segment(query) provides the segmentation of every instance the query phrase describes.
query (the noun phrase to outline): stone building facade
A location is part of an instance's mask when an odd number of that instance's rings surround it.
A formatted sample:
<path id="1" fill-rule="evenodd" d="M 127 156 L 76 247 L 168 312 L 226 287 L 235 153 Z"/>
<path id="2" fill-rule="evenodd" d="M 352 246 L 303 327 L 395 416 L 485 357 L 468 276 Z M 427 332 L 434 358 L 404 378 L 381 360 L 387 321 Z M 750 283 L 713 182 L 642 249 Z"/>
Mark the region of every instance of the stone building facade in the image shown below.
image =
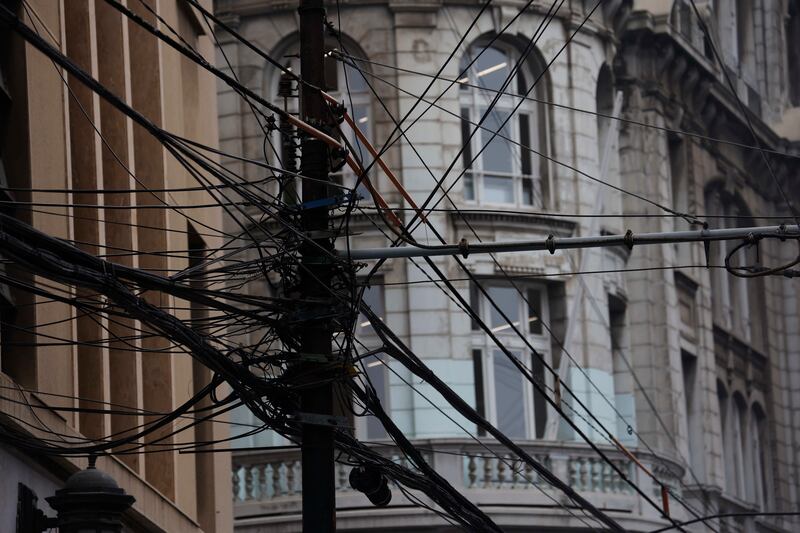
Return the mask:
<path id="1" fill-rule="evenodd" d="M 428 218 L 449 242 L 502 241 L 611 233 L 665 231 L 794 222 L 787 202 L 797 207 L 800 142 L 800 6 L 797 1 L 695 0 L 702 24 L 689 0 L 623 0 L 603 2 L 582 26 L 595 2 L 568 2 L 550 16 L 551 2 L 494 1 L 472 27 L 482 3 L 467 1 L 344 1 L 328 4 L 328 17 L 342 37 L 330 36 L 329 89 L 341 97 L 377 147 L 395 135 L 395 121 L 407 115 L 405 136 L 393 144 L 384 157 L 419 204 L 444 174 L 451 193 Z M 552 391 L 552 368 L 566 381 L 593 418 L 576 402 L 566 402 L 579 429 L 620 461 L 646 493 L 660 500 L 658 484 L 670 486 L 673 515 L 682 519 L 721 513 L 793 510 L 797 508 L 800 428 L 799 287 L 796 281 L 778 276 L 743 280 L 720 268 L 733 245 L 681 245 L 468 257 L 464 262 L 479 278 L 486 293 L 469 284 L 452 258 L 435 260 L 496 334 Z M 420 357 L 469 402 L 631 530 L 647 531 L 662 523 L 658 513 L 603 464 L 510 365 L 454 301 L 429 280 L 432 273 L 422 262 L 388 260 L 363 297 Z M 366 370 L 398 425 L 429 453 L 436 467 L 506 528 L 523 531 L 533 522 L 542 527 L 587 527 L 494 456 L 500 448 L 480 448 L 469 435 L 475 433 L 444 401 L 398 366 L 375 364 Z M 299 467 L 297 452 L 241 452 L 233 456 L 237 531 L 298 531 Z M 217 13 L 239 33 L 288 67 L 297 64 L 298 30 L 295 3 L 266 0 L 218 0 Z M 249 109 L 234 92 L 219 88 L 220 144 L 224 152 L 275 162 Z M 363 510 L 366 500 L 348 490 L 343 468 L 338 503 L 340 528 L 390 531 L 442 523 L 420 509 Z M 222 30 L 219 62 L 228 61 L 245 85 L 277 102 L 279 72 Z M 745 518 L 711 521 L 717 531 L 794 531 L 797 518 Z M 387 244 L 368 207 L 351 219 L 352 247 L 379 247 Z M 790 262 L 798 253 L 794 244 L 770 242 L 742 253 L 741 259 L 769 266 Z M 651 467 L 655 481 L 611 450 L 609 432 Z M 391 206 L 410 207 L 379 171 L 369 175 Z M 371 441 L 386 436 L 373 420 L 356 418 L 356 434 Z M 249 438 L 252 445 L 283 444 L 267 434 Z M 421 242 L 438 243 L 423 225 L 414 232 Z M 366 346 L 377 341 L 366 325 L 357 331 Z M 238 160 L 229 159 L 229 168 L 260 178 Z M 520 331 L 517 335 L 488 300 L 487 294 Z M 512 64 L 520 68 L 504 89 Z M 494 110 L 475 128 L 492 101 Z"/>
<path id="2" fill-rule="evenodd" d="M 22 39 L 5 24 L 0 26 L 0 208 L 50 235 L 75 242 L 84 250 L 122 264 L 164 273 L 187 268 L 186 260 L 163 251 L 218 247 L 217 239 L 165 206 L 164 189 L 190 188 L 196 183 L 157 140 Z M 97 318 L 56 300 L 4 283 L 0 285 L 0 424 L 4 436 L 12 429 L 45 439 L 100 438 L 121 434 L 153 419 L 144 414 L 169 412 L 184 403 L 211 378 L 185 354 L 162 353 L 171 348 L 161 337 L 141 335 L 140 323 L 124 319 Z M 103 0 L 2 0 L 0 7 L 10 10 L 56 48 L 150 120 L 168 130 L 216 147 L 217 129 L 214 79 L 143 31 Z M 226 453 L 178 454 L 173 445 L 226 438 L 227 425 L 204 422 L 169 437 L 170 432 L 188 424 L 186 418 L 171 422 L 134 453 L 99 457 L 97 467 L 110 474 L 136 501 L 125 517 L 125 532 L 231 532 L 230 459 Z M 40 510 L 55 515 L 44 499 L 63 487 L 68 476 L 86 465 L 86 458 L 47 456 L 6 444 L 4 437 L 0 449 L 0 532 L 17 532 L 18 498 L 29 490 L 37 495 Z M 128 2 L 129 7 L 150 22 L 157 21 L 148 6 L 208 56 L 214 54 L 212 43 L 198 15 L 181 2 L 155 2 Z M 60 288 L 2 261 L 0 273 L 21 283 Z M 194 220 L 213 228 L 222 225 L 219 212 L 208 208 L 192 210 Z M 183 205 L 209 203 L 196 193 L 174 191 L 168 200 Z M 150 294 L 146 297 L 164 306 L 182 306 L 165 295 Z M 65 297 L 92 297 L 65 287 Z M 187 321 L 191 312 L 185 308 L 178 315 Z"/>

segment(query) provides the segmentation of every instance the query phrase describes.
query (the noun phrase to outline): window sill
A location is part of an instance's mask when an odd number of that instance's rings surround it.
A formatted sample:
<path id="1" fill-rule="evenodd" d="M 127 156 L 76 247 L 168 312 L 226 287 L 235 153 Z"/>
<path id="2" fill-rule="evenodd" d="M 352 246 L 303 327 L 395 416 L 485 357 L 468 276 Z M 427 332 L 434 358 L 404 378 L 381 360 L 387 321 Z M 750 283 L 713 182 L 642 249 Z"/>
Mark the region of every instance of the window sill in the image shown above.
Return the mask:
<path id="1" fill-rule="evenodd" d="M 526 213 L 515 206 L 503 206 L 502 209 L 509 209 L 505 212 L 500 209 L 484 211 L 464 211 L 460 213 L 454 212 L 449 213 L 452 222 L 459 234 L 470 231 L 465 221 L 474 229 L 511 231 L 522 233 L 527 235 L 538 234 L 545 236 L 552 234 L 557 237 L 568 237 L 573 235 L 577 226 L 576 222 L 562 218 L 554 219 L 538 213 Z M 462 205 L 460 209 L 471 209 L 474 207 Z"/>

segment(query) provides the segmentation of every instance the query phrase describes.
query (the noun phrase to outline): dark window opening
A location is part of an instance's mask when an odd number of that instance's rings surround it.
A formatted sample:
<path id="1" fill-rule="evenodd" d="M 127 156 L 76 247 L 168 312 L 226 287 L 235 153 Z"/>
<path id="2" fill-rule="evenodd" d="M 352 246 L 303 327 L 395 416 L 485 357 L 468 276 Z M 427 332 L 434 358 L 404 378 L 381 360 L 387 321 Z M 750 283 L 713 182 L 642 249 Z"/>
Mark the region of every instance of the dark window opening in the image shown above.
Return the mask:
<path id="1" fill-rule="evenodd" d="M 481 417 L 486 418 L 485 403 L 484 378 L 483 375 L 483 362 L 482 351 L 478 349 L 472 350 L 473 366 L 473 374 L 475 389 L 475 409 Z M 487 432 L 482 428 L 478 428 L 478 436 L 485 436 Z"/>

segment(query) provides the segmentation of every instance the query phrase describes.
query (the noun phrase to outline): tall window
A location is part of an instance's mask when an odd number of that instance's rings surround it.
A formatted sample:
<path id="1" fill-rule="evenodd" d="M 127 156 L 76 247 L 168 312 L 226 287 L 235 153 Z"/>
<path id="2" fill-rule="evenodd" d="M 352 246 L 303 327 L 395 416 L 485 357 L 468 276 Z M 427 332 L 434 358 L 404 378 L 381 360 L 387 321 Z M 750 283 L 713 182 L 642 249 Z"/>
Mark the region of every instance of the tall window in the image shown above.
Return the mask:
<path id="1" fill-rule="evenodd" d="M 766 429 L 766 418 L 759 404 L 754 404 L 751 408 L 749 433 L 752 445 L 750 461 L 752 465 L 752 473 L 753 477 L 751 485 L 753 489 L 753 501 L 763 509 L 767 509 L 767 503 L 769 500 L 769 483 L 767 453 L 768 451 L 768 443 Z"/>
<path id="2" fill-rule="evenodd" d="M 751 84 L 755 83 L 755 72 L 756 62 L 755 58 L 754 23 L 754 11 L 753 0 L 736 0 L 736 20 L 737 44 L 740 72 Z"/>
<path id="3" fill-rule="evenodd" d="M 324 61 L 325 69 L 326 92 L 345 105 L 350 116 L 367 139 L 372 139 L 372 120 L 370 90 L 367 81 L 361 71 L 368 69 L 367 65 L 354 60 L 349 64 L 339 60 L 332 54 L 326 54 Z M 294 97 L 285 98 L 280 96 L 280 72 L 275 70 L 271 79 L 270 93 L 275 101 L 291 113 L 298 114 L 298 98 Z M 355 133 L 344 121 L 340 126 L 343 135 L 353 148 L 354 158 L 365 162 L 365 167 L 371 162 L 370 154 L 358 139 Z M 333 180 L 347 187 L 353 187 L 356 182 L 356 175 L 346 164 L 342 169 L 330 175 Z M 291 58 L 283 65 L 300 74 L 299 43 L 295 43 L 282 54 Z M 357 192 L 363 199 L 370 200 L 366 187 L 360 186 Z M 325 44 L 328 51 L 340 48 L 338 41 L 331 41 Z M 276 133 L 274 143 L 276 150 L 281 144 L 280 134 Z M 298 196 L 303 185 L 299 183 L 295 186 Z M 292 82 L 295 97 L 297 94 L 296 83 Z M 299 158 L 293 167 L 299 168 Z M 353 55 L 359 55 L 352 50 L 347 50 Z M 275 157 L 274 153 L 268 156 Z"/>
<path id="4" fill-rule="evenodd" d="M 712 292 L 713 314 L 715 323 L 732 333 L 747 344 L 754 344 L 756 348 L 761 348 L 763 330 L 762 326 L 761 299 L 759 292 L 760 280 L 749 280 L 732 275 L 722 268 L 712 270 Z M 718 228 L 746 227 L 751 220 L 747 217 L 751 214 L 738 195 L 731 194 L 718 187 L 713 187 L 706 192 L 706 207 L 709 214 L 725 217 L 714 219 Z M 712 244 L 712 263 L 723 266 L 729 252 L 738 245 L 738 241 L 722 241 Z M 755 265 L 758 259 L 755 249 L 738 251 L 731 259 L 731 266 Z"/>
<path id="5" fill-rule="evenodd" d="M 788 69 L 788 84 L 787 88 L 790 104 L 796 107 L 800 106 L 800 1 L 794 0 L 789 5 L 789 9 L 785 32 L 787 65 Z"/>
<path id="6" fill-rule="evenodd" d="M 511 438 L 541 438 L 544 434 L 547 412 L 545 400 L 524 377 L 511 360 L 473 323 L 473 358 L 475 367 L 477 407 L 490 421 Z M 517 285 L 520 291 L 503 282 L 486 281 L 482 283 L 490 297 L 486 297 L 474 287 L 471 294 L 471 305 L 491 330 L 520 362 L 531 370 L 537 382 L 544 383 L 545 378 L 543 360 L 533 354 L 522 338 L 515 333 L 511 325 L 518 329 L 535 350 L 549 362 L 550 340 L 542 323 L 548 321 L 547 290 L 545 285 Z M 502 310 L 502 314 L 490 304 L 489 298 Z M 502 317 L 503 313 L 509 318 L 508 322 Z"/>
<path id="7" fill-rule="evenodd" d="M 462 127 L 464 177 L 464 199 L 478 203 L 538 207 L 543 205 L 543 191 L 542 160 L 531 149 L 541 153 L 544 145 L 543 138 L 545 115 L 539 111 L 536 102 L 513 95 L 524 95 L 536 78 L 524 62 L 503 90 L 504 85 L 519 59 L 519 52 L 513 47 L 496 43 L 489 47 L 475 43 L 462 59 L 460 72 L 467 72 L 460 80 L 460 98 Z M 489 112 L 478 131 L 469 137 L 488 110 L 491 103 L 500 91 L 504 92 Z M 543 91 L 535 89 L 529 96 L 540 97 Z M 536 85 L 545 85 L 542 79 Z M 468 69 L 467 65 L 477 58 Z"/>
<path id="8" fill-rule="evenodd" d="M 374 388 L 384 410 L 388 413 L 390 408 L 389 401 L 389 371 L 387 366 L 389 362 L 388 356 L 382 352 L 363 359 L 362 363 L 365 374 L 365 380 Z M 368 319 L 360 313 L 356 327 L 356 333 L 359 343 L 359 351 L 367 351 L 381 346 L 381 343 Z M 381 320 L 385 318 L 385 305 L 383 285 L 377 283 L 368 287 L 364 291 L 362 299 Z M 386 438 L 386 432 L 381 422 L 375 416 L 369 415 L 365 417 L 364 432 L 367 439 Z"/>
<path id="9" fill-rule="evenodd" d="M 731 445 L 732 455 L 731 457 L 735 474 L 732 487 L 729 483 L 729 488 L 735 494 L 743 499 L 747 498 L 747 486 L 746 464 L 745 459 L 747 446 L 746 442 L 747 436 L 745 432 L 746 424 L 746 414 L 747 410 L 745 400 L 740 394 L 736 393 L 733 397 L 731 419 L 732 430 L 731 435 Z"/>

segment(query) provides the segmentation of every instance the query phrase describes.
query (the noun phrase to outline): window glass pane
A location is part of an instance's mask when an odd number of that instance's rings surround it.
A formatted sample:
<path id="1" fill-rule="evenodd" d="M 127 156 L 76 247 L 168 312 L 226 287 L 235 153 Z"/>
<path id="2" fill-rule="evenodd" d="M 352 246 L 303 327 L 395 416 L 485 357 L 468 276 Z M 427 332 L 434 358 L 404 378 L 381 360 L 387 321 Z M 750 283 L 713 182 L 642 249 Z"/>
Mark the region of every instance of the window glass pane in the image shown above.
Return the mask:
<path id="1" fill-rule="evenodd" d="M 475 200 L 475 193 L 474 178 L 472 172 L 467 172 L 464 176 L 463 180 L 464 182 L 464 198 L 467 200 Z"/>
<path id="2" fill-rule="evenodd" d="M 512 287 L 489 287 L 487 290 L 490 297 L 497 306 L 509 319 L 515 326 L 519 326 L 519 293 Z M 495 307 L 490 305 L 491 309 L 491 326 L 494 331 L 500 333 L 513 333 L 512 329 Z"/>
<path id="3" fill-rule="evenodd" d="M 470 308 L 475 311 L 478 316 L 482 316 L 481 313 L 482 306 L 481 305 L 481 299 L 480 294 L 478 288 L 474 283 L 470 283 L 470 287 L 469 300 Z M 479 330 L 479 326 L 476 320 L 471 318 L 471 329 L 475 331 Z"/>
<path id="4" fill-rule="evenodd" d="M 385 314 L 384 305 L 383 285 L 371 285 L 364 290 L 362 300 L 379 318 L 383 319 Z M 374 333 L 372 326 L 364 314 L 359 314 L 358 324 L 356 330 L 359 335 L 368 335 Z"/>
<path id="5" fill-rule="evenodd" d="M 483 123 L 484 127 L 481 131 L 481 142 L 483 149 L 481 154 L 484 172 L 504 172 L 509 173 L 513 172 L 513 145 L 505 139 L 494 135 L 493 131 L 507 138 L 512 138 L 510 128 L 512 121 L 506 121 L 509 115 L 507 111 L 493 109 Z M 481 111 L 481 117 L 485 112 L 485 107 Z"/>
<path id="6" fill-rule="evenodd" d="M 346 75 L 346 86 L 344 78 L 341 80 L 340 87 L 342 91 L 349 89 L 350 93 L 360 92 L 367 93 L 369 88 L 363 75 L 355 68 L 349 65 L 345 64 L 344 68 Z M 356 60 L 352 60 L 357 66 L 363 70 L 365 65 L 359 64 Z M 336 59 L 332 57 L 328 59 Z"/>
<path id="7" fill-rule="evenodd" d="M 496 427 L 510 438 L 526 438 L 525 406 L 523 388 L 523 379 L 522 375 L 504 353 L 499 350 L 494 350 L 493 363 L 495 383 L 495 399 L 497 418 Z"/>
<path id="8" fill-rule="evenodd" d="M 365 104 L 354 104 L 351 113 L 353 120 L 361 132 L 369 139 L 371 129 L 369 111 L 369 105 Z M 372 159 L 370 154 L 364 145 L 357 137 L 354 131 L 347 128 L 346 133 L 353 146 L 354 157 L 363 163 L 364 168 L 368 167 Z M 368 201 L 372 199 L 366 186 L 362 181 L 356 189 L 356 195 Z M 351 177 L 350 187 L 355 184 L 357 177 L 352 171 L 348 170 L 348 173 Z"/>
<path id="9" fill-rule="evenodd" d="M 494 203 L 514 203 L 514 181 L 512 177 L 483 176 L 483 201 Z"/>
<path id="10" fill-rule="evenodd" d="M 388 397 L 389 387 L 387 370 L 383 362 L 388 361 L 388 357 L 384 354 L 379 354 L 365 359 L 364 364 L 369 381 L 374 388 L 384 410 L 388 411 Z M 374 416 L 369 415 L 366 417 L 367 433 L 367 438 L 385 438 L 386 432 L 381 422 Z"/>
<path id="11" fill-rule="evenodd" d="M 541 312 L 541 292 L 537 289 L 528 289 L 527 292 L 526 298 L 528 302 L 528 315 L 527 320 L 529 333 L 537 335 L 541 335 L 543 331 Z"/>
<path id="12" fill-rule="evenodd" d="M 497 91 L 502 89 L 503 84 L 508 76 L 513 65 L 506 53 L 496 48 L 491 47 L 484 50 L 482 54 L 477 59 L 468 72 L 468 76 L 471 83 L 489 89 Z M 472 58 L 477 56 L 482 52 L 478 46 L 471 49 Z"/>

